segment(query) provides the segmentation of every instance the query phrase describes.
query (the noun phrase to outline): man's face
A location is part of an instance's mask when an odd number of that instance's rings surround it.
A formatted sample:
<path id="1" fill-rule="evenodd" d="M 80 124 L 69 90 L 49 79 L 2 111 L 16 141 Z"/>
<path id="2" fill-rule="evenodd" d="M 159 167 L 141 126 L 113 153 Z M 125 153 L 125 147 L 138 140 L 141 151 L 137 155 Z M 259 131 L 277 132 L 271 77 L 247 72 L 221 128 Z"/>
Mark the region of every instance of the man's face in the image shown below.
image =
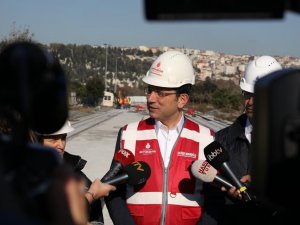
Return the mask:
<path id="1" fill-rule="evenodd" d="M 56 149 L 61 156 L 62 156 L 65 150 L 66 142 L 66 140 L 67 134 L 60 134 L 58 135 L 51 135 L 43 137 L 43 145 Z"/>
<path id="2" fill-rule="evenodd" d="M 254 94 L 252 93 L 243 91 L 244 101 L 244 103 L 245 111 L 250 121 L 251 122 L 252 122 L 253 116 L 253 108 L 254 98 Z"/>
<path id="3" fill-rule="evenodd" d="M 147 106 L 149 111 L 149 115 L 153 118 L 158 120 L 167 126 L 172 126 L 174 122 L 178 122 L 178 116 L 181 115 L 180 109 L 182 109 L 186 103 L 186 102 L 182 101 L 182 97 L 187 94 L 182 94 L 178 97 L 175 89 L 165 88 L 153 86 L 149 85 L 145 90 L 147 101 Z"/>

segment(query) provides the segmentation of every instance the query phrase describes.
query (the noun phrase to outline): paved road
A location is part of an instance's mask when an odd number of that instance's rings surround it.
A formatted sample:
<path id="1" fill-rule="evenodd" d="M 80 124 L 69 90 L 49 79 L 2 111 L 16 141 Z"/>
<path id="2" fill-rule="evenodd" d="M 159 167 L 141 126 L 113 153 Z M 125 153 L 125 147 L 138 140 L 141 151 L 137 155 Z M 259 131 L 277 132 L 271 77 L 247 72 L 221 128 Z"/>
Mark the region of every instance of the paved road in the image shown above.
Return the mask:
<path id="1" fill-rule="evenodd" d="M 78 135 L 74 136 L 67 141 L 66 151 L 70 152 L 70 153 L 79 155 L 87 161 L 87 163 L 83 171 L 92 180 L 96 178 L 101 178 L 106 173 L 110 166 L 111 161 L 114 153 L 114 149 L 117 135 L 119 128 L 120 128 L 127 123 L 135 121 L 141 120 L 145 115 L 138 113 L 133 112 L 126 110 L 117 110 L 122 113 L 118 114 L 115 109 L 110 113 L 118 116 L 107 119 L 103 122 L 91 128 L 84 131 Z M 106 207 L 104 206 L 103 210 L 105 225 L 111 225 L 113 224 L 108 214 Z"/>

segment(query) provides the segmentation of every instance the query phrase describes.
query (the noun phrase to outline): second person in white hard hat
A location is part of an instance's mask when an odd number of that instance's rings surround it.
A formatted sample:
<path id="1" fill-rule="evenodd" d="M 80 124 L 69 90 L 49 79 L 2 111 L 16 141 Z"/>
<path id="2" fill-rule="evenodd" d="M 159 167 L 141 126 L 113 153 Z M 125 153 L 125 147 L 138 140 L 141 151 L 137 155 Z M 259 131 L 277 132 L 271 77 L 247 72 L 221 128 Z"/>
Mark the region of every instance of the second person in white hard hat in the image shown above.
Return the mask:
<path id="1" fill-rule="evenodd" d="M 194 70 L 190 60 L 183 52 L 173 51 L 167 51 L 161 55 L 154 61 L 147 74 L 143 79 L 147 86 L 145 91 L 150 118 L 123 126 L 119 132 L 115 150 L 124 148 L 133 152 L 136 160 L 145 162 L 151 167 L 151 175 L 144 185 L 134 187 L 125 185 L 119 186 L 116 192 L 105 198 L 110 215 L 115 225 L 127 224 L 150 225 L 180 225 L 185 224 L 196 225 L 201 215 L 201 205 L 203 200 L 201 190 L 201 183 L 193 177 L 190 171 L 190 166 L 194 160 L 205 159 L 203 150 L 206 145 L 213 141 L 213 132 L 209 129 L 194 122 L 185 117 L 183 110 L 188 102 L 192 86 L 195 82 Z"/>
<path id="2" fill-rule="evenodd" d="M 244 76 L 240 82 L 240 86 L 244 99 L 244 113 L 237 118 L 233 124 L 215 133 L 215 140 L 221 143 L 221 144 L 229 154 L 229 160 L 228 164 L 233 172 L 242 183 L 250 183 L 251 179 L 250 173 L 251 167 L 250 157 L 251 133 L 253 128 L 252 124 L 253 116 L 255 82 L 259 79 L 274 72 L 282 69 L 281 65 L 272 56 L 262 56 L 248 63 Z M 205 184 L 205 190 L 208 191 L 211 199 L 206 201 L 208 203 L 205 207 L 205 211 L 202 223 L 204 225 L 222 225 L 255 224 L 259 222 L 263 223 L 263 220 L 268 220 L 272 217 L 265 212 L 254 209 L 245 204 L 239 191 L 234 187 L 228 190 L 226 190 L 223 186 L 222 191 L 217 188 L 212 187 L 210 184 Z"/>
<path id="3" fill-rule="evenodd" d="M 116 188 L 111 185 L 102 183 L 99 179 L 96 179 L 92 182 L 82 170 L 86 166 L 87 161 L 83 159 L 78 155 L 74 155 L 70 153 L 65 151 L 66 144 L 67 134 L 73 131 L 74 129 L 69 121 L 67 121 L 62 128 L 56 132 L 51 134 L 37 134 L 37 139 L 42 145 L 47 146 L 53 148 L 60 154 L 64 161 L 83 181 L 86 188 L 85 196 L 88 202 L 89 222 L 97 222 L 97 224 L 104 224 L 104 220 L 102 212 L 102 208 L 101 197 L 108 195 L 110 191 L 114 191 Z"/>

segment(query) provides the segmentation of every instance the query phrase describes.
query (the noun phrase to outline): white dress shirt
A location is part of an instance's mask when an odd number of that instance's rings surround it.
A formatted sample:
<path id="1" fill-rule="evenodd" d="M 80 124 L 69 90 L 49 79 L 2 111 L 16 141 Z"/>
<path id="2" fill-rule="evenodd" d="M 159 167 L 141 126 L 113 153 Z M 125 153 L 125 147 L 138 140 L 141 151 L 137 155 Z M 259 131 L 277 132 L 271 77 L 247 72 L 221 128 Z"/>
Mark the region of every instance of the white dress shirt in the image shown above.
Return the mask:
<path id="1" fill-rule="evenodd" d="M 175 143 L 176 142 L 181 131 L 183 127 L 184 122 L 184 118 L 183 113 L 181 117 L 181 118 L 177 125 L 173 128 L 169 129 L 159 121 L 155 120 L 155 129 L 159 144 L 161 152 L 162 157 L 164 162 L 164 165 L 167 169 L 170 159 L 171 153 Z"/>
<path id="2" fill-rule="evenodd" d="M 249 120 L 249 118 L 247 118 L 246 122 L 245 131 L 245 135 L 249 142 L 250 144 L 251 142 L 251 134 L 253 127 Z"/>

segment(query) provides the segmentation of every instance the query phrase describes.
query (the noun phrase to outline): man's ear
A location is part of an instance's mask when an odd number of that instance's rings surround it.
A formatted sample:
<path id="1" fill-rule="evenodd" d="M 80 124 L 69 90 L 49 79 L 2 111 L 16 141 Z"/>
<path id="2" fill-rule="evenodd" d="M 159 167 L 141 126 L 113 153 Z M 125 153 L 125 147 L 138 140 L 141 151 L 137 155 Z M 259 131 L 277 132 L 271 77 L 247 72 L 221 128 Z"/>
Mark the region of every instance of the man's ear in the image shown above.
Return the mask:
<path id="1" fill-rule="evenodd" d="M 187 104 L 189 99 L 189 95 L 184 93 L 182 94 L 180 94 L 178 98 L 178 108 L 182 109 L 183 108 L 184 108 L 186 104 Z"/>

